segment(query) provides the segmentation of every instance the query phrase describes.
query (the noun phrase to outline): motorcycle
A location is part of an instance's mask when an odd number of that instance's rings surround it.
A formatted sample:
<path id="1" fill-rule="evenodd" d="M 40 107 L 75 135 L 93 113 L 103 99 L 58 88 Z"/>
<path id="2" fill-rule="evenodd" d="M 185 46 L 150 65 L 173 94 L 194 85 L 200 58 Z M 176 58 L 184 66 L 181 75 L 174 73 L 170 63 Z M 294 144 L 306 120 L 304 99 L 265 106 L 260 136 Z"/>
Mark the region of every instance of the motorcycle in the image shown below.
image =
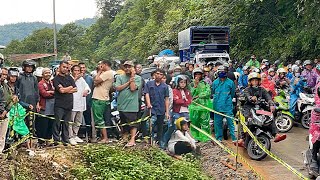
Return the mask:
<path id="1" fill-rule="evenodd" d="M 247 119 L 244 116 L 241 111 L 241 106 L 239 109 L 238 114 L 238 118 L 242 122 L 246 124 L 249 129 L 255 136 L 264 147 L 269 150 L 271 149 L 271 143 L 270 139 L 274 138 L 273 137 L 271 131 L 271 125 L 273 122 L 274 117 L 272 113 L 268 111 L 263 110 L 262 106 L 263 107 L 267 107 L 269 106 L 267 102 L 266 101 L 262 99 L 258 99 L 257 103 L 254 108 L 250 109 L 251 115 L 251 117 Z M 248 133 L 243 129 L 244 133 L 245 133 L 244 140 L 244 144 L 248 154 L 251 159 L 259 161 L 263 159 L 267 156 L 267 153 L 262 150 Z"/>
<path id="2" fill-rule="evenodd" d="M 311 113 L 315 106 L 314 94 L 310 94 L 300 93 L 299 96 L 299 98 L 297 102 L 295 114 L 295 118 L 294 116 L 295 121 L 301 122 L 301 124 L 304 128 L 309 129 L 310 120 L 311 116 Z"/>
<path id="3" fill-rule="evenodd" d="M 312 170 L 312 151 L 313 145 L 311 141 L 313 135 L 309 134 L 309 149 L 308 149 L 301 154 L 303 154 L 304 162 L 305 165 L 307 169 L 309 176 L 309 178 L 316 178 L 320 176 L 320 167 L 319 169 L 320 161 L 320 152 L 317 153 L 317 157 L 318 171 L 316 171 Z M 319 114 L 320 116 L 320 108 L 315 108 L 315 112 Z M 315 122 L 315 124 L 320 126 L 320 122 Z"/>
<path id="4" fill-rule="evenodd" d="M 278 96 L 274 97 L 275 105 L 276 105 L 275 118 L 275 124 L 278 130 L 283 133 L 286 132 L 290 131 L 293 126 L 294 116 L 290 113 L 289 108 L 289 102 L 286 97 L 287 97 L 285 92 L 284 90 L 280 90 L 278 94 Z"/>

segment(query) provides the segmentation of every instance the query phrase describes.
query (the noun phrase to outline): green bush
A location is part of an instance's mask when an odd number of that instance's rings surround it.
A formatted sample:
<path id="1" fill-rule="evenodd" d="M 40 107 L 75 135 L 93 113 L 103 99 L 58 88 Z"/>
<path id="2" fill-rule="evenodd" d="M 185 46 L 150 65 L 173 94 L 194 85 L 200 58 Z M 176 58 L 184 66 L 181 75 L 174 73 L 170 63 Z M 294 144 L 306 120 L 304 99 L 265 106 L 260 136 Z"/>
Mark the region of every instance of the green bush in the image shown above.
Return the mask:
<path id="1" fill-rule="evenodd" d="M 199 161 L 189 155 L 185 160 L 176 160 L 167 155 L 165 152 L 155 148 L 133 149 L 123 150 L 117 147 L 99 146 L 88 146 L 84 151 L 85 160 L 87 164 L 85 164 L 78 166 L 72 170 L 73 175 L 78 179 L 82 180 L 87 179 L 115 179 L 113 180 L 123 179 L 127 180 L 134 179 L 164 179 L 162 180 L 171 179 L 181 179 L 185 180 L 190 179 L 194 180 L 211 179 L 203 174 L 200 169 Z"/>

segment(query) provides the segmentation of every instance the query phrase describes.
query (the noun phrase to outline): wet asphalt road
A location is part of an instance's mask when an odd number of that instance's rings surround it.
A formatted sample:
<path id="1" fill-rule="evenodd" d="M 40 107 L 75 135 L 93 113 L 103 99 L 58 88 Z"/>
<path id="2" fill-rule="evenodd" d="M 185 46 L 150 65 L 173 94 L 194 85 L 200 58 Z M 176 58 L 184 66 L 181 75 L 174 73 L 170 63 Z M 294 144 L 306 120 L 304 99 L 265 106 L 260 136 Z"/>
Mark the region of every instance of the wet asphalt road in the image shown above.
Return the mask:
<path id="1" fill-rule="evenodd" d="M 280 158 L 307 177 L 307 172 L 304 165 L 302 152 L 308 148 L 308 142 L 305 140 L 308 134 L 308 130 L 301 127 L 294 127 L 287 133 L 287 139 L 281 142 L 277 143 L 272 142 L 271 151 L 273 153 Z M 291 179 L 289 180 L 299 179 L 299 178 L 279 163 L 275 160 L 268 156 L 264 160 L 260 161 L 256 161 L 252 160 L 248 157 L 247 153 L 242 147 L 239 151 L 241 155 L 245 157 L 248 161 L 251 166 L 253 166 L 258 173 L 261 174 L 264 179 L 276 180 Z M 226 143 L 235 153 L 236 149 L 235 146 L 230 142 Z"/>

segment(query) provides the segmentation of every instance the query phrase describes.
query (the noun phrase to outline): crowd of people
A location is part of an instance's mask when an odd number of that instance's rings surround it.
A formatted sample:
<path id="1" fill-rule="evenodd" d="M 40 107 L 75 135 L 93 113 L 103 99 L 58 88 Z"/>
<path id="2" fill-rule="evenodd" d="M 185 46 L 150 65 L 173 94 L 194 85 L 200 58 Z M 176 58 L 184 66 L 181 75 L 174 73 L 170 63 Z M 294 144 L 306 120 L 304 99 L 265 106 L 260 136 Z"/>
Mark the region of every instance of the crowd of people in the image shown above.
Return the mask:
<path id="1" fill-rule="evenodd" d="M 189 131 L 188 122 L 210 134 L 214 133 L 215 138 L 221 142 L 223 138 L 222 126 L 223 116 L 213 113 L 198 105 L 200 104 L 228 116 L 227 123 L 232 141 L 236 144 L 243 145 L 243 139 L 237 140 L 233 118 L 236 113 L 236 94 L 243 93 L 246 99 L 243 115 L 249 117 L 251 108 L 258 99 L 257 94 L 261 95 L 270 105 L 270 111 L 274 112 L 274 104 L 273 99 L 278 93 L 277 89 L 287 89 L 290 95 L 290 111 L 294 114 L 296 102 L 301 91 L 315 92 L 316 106 L 320 108 L 320 62 L 307 60 L 302 62 L 298 60 L 293 64 L 284 64 L 279 61 L 272 63 L 265 59 L 259 62 L 253 54 L 247 64 L 235 66 L 231 60 L 226 63 L 210 62 L 201 64 L 185 63 L 166 70 L 158 68 L 151 74 L 151 78 L 147 80 L 141 76 L 142 64 L 135 64 L 131 61 L 124 61 L 116 71 L 112 70 L 112 63 L 106 60 L 100 61 L 94 74 L 87 73 L 86 63 L 80 63 L 72 66 L 66 61 L 61 61 L 55 72 L 48 68 L 42 68 L 42 72 L 36 78 L 33 74 L 36 69 L 36 62 L 29 60 L 22 63 L 23 72 L 8 68 L 1 68 L 0 109 L 0 153 L 4 150 L 6 142 L 9 138 L 10 118 L 14 119 L 13 123 L 18 123 L 17 117 L 8 115 L 12 113 L 17 113 L 14 107 L 20 107 L 24 110 L 19 114 L 27 129 L 38 138 L 38 147 L 44 147 L 50 145 L 57 145 L 61 142 L 65 145 L 83 143 L 84 139 L 79 137 L 79 128 L 82 123 L 86 124 L 85 133 L 88 137 L 87 141 L 108 144 L 111 140 L 108 135 L 109 131 L 105 126 L 110 124 L 112 110 L 111 105 L 114 100 L 120 116 L 121 124 L 129 124 L 121 128 L 121 136 L 126 142 L 127 147 L 135 146 L 137 137 L 141 131 L 143 136 L 152 136 L 161 149 L 167 149 L 172 154 L 178 156 L 185 153 L 194 152 L 198 141 L 205 142 L 211 139 L 191 127 Z M 286 139 L 286 134 L 279 134 L 273 124 L 272 129 L 275 143 Z M 17 128 L 13 128 L 20 137 L 27 135 L 29 131 L 21 131 L 25 127 L 22 125 Z M 21 117 L 28 111 L 36 112 L 44 116 L 37 115 L 34 123 L 30 116 Z M 148 125 L 146 121 L 135 123 L 138 119 L 150 115 L 152 125 Z M 27 149 L 32 149 L 32 144 L 30 140 L 26 143 Z M 53 139 L 54 143 L 49 143 L 44 139 Z M 141 108 L 145 103 L 146 109 Z M 51 121 L 50 117 L 56 119 Z M 213 119 L 213 130 L 211 125 Z"/>

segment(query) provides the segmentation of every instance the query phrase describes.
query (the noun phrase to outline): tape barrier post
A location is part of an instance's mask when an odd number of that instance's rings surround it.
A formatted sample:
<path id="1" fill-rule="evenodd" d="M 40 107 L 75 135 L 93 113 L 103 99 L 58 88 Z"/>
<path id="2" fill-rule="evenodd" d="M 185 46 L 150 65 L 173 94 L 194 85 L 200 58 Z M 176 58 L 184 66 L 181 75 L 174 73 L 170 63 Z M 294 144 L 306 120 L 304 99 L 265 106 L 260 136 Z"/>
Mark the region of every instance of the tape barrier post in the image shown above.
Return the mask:
<path id="1" fill-rule="evenodd" d="M 258 146 L 272 158 L 288 169 L 289 171 L 293 173 L 301 179 L 307 180 L 309 178 L 307 178 L 301 173 L 295 169 L 278 157 L 272 153 L 261 144 L 257 139 L 246 125 L 246 124 L 240 121 L 240 120 L 236 120 L 239 121 L 243 127 L 255 142 Z M 222 113 L 221 113 L 209 108 L 197 103 L 193 102 L 191 102 L 203 108 L 208 110 L 209 111 L 220 115 L 229 118 L 231 118 L 235 120 L 237 119 L 236 118 L 228 116 Z"/>
<path id="2" fill-rule="evenodd" d="M 245 159 L 246 158 L 244 158 L 239 154 L 234 153 L 234 152 L 225 146 L 223 144 L 213 137 L 206 132 L 192 124 L 190 124 L 192 128 L 196 129 L 198 131 L 206 136 L 212 140 L 225 151 L 235 158 L 238 157 L 255 173 L 260 179 L 263 179 L 263 177 L 258 173 L 257 172 Z"/>

